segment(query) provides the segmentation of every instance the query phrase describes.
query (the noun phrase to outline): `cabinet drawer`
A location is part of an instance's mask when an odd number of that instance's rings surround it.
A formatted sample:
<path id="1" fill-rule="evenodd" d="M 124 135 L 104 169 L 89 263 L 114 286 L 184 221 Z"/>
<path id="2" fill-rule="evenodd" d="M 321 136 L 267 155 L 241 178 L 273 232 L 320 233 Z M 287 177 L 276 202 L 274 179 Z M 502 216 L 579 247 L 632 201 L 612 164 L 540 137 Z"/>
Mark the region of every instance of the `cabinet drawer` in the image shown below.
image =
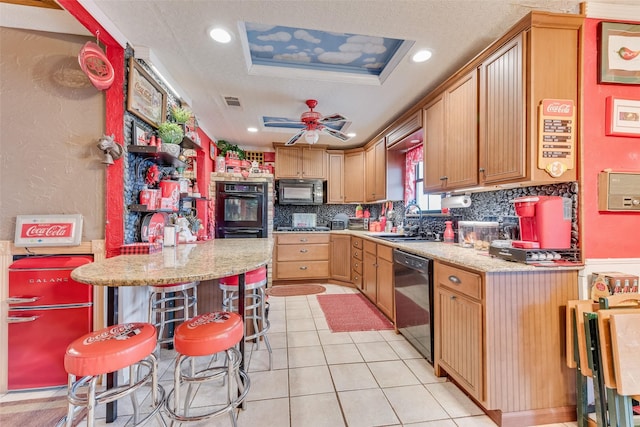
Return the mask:
<path id="1" fill-rule="evenodd" d="M 278 279 L 295 279 L 318 278 L 327 278 L 329 275 L 329 261 L 308 261 L 302 262 L 298 261 L 296 262 L 277 262 L 277 271 Z"/>
<path id="2" fill-rule="evenodd" d="M 330 239 L 329 233 L 285 233 L 277 235 L 277 239 L 278 245 L 296 244 L 307 243 L 313 244 L 318 243 L 329 243 Z"/>
<path id="3" fill-rule="evenodd" d="M 367 252 L 371 253 L 375 255 L 376 253 L 376 249 L 377 243 L 373 242 L 374 241 L 365 240 L 363 243 L 364 247 L 364 251 Z"/>
<path id="4" fill-rule="evenodd" d="M 354 249 L 356 248 L 352 249 L 352 258 L 355 259 L 362 261 L 363 258 L 362 249 Z"/>
<path id="5" fill-rule="evenodd" d="M 359 238 L 352 238 L 352 246 L 353 248 L 362 249 L 363 247 L 363 239 Z"/>
<path id="6" fill-rule="evenodd" d="M 479 300 L 482 298 L 481 277 L 477 274 L 438 263 L 436 263 L 436 278 L 439 284 L 460 293 Z"/>
<path id="7" fill-rule="evenodd" d="M 358 271 L 354 270 L 352 270 L 352 281 L 354 285 L 357 289 L 361 289 L 362 287 L 362 273 Z"/>
<path id="8" fill-rule="evenodd" d="M 352 259 L 352 264 L 351 262 L 352 270 L 361 274 L 362 274 L 362 262 L 363 261 L 359 260 Z"/>
<path id="9" fill-rule="evenodd" d="M 378 245 L 377 248 L 377 256 L 380 258 L 390 262 L 393 262 L 393 248 L 389 246 L 383 245 Z"/>
<path id="10" fill-rule="evenodd" d="M 303 245 L 297 244 L 299 245 L 286 245 L 278 246 L 277 253 L 277 261 L 302 261 L 311 260 L 328 261 L 329 257 L 329 244 L 307 244 Z"/>

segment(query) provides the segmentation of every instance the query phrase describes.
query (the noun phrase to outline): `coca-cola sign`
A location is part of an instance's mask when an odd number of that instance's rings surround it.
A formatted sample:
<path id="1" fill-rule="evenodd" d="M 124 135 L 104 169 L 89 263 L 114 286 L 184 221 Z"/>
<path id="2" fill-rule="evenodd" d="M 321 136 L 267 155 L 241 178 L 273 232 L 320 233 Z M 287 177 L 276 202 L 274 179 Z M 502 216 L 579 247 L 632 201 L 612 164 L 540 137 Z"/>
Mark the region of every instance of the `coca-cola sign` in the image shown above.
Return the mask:
<path id="1" fill-rule="evenodd" d="M 80 244 L 82 231 L 82 215 L 18 215 L 16 222 L 15 245 L 25 247 L 48 246 L 75 246 Z"/>
<path id="2" fill-rule="evenodd" d="M 573 114 L 573 102 L 565 100 L 545 99 L 543 102 L 543 114 L 550 116 L 562 116 L 571 117 Z"/>

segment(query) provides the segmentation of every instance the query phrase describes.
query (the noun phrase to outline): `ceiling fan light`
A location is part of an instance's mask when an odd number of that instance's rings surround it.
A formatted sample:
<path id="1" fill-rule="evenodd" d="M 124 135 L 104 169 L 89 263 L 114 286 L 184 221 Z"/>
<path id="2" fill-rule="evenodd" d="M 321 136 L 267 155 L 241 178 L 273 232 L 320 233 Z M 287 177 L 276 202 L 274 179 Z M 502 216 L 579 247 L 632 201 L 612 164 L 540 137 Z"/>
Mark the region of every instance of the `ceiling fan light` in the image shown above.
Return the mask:
<path id="1" fill-rule="evenodd" d="M 255 127 L 249 127 L 248 126 L 247 131 L 251 133 L 255 133 L 259 130 Z"/>
<path id="2" fill-rule="evenodd" d="M 231 34 L 227 31 L 221 28 L 213 28 L 209 33 L 211 38 L 215 41 L 221 43 L 227 43 L 231 41 Z"/>
<path id="3" fill-rule="evenodd" d="M 319 134 L 318 131 L 314 130 L 308 130 L 307 132 L 306 130 L 304 137 L 305 141 L 309 144 L 316 144 L 319 138 Z"/>
<path id="4" fill-rule="evenodd" d="M 424 62 L 430 59 L 432 55 L 431 51 L 424 49 L 426 50 L 421 50 L 415 53 L 412 58 L 413 62 L 420 63 L 420 62 Z"/>

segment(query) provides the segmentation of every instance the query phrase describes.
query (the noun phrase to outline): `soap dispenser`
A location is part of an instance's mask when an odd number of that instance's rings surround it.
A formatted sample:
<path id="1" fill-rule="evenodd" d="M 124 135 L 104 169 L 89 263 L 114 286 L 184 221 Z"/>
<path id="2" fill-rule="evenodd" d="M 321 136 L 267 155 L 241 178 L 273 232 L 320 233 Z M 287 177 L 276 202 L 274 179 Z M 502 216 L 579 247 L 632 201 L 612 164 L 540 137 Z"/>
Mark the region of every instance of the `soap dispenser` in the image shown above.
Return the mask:
<path id="1" fill-rule="evenodd" d="M 452 226 L 452 221 L 445 221 L 445 229 L 443 237 L 445 243 L 454 243 L 454 232 Z"/>

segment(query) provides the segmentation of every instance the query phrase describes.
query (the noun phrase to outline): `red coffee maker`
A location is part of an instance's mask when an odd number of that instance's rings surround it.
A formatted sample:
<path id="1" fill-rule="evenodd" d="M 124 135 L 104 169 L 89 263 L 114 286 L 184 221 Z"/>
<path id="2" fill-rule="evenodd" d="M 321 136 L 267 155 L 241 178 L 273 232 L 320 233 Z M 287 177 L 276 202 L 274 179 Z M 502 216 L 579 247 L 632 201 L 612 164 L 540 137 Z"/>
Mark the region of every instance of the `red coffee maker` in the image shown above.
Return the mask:
<path id="1" fill-rule="evenodd" d="M 515 211 L 519 218 L 521 240 L 512 242 L 512 247 L 528 249 L 569 249 L 571 244 L 572 208 L 570 199 L 557 196 L 529 196 L 517 198 L 512 201 L 515 205 Z"/>

